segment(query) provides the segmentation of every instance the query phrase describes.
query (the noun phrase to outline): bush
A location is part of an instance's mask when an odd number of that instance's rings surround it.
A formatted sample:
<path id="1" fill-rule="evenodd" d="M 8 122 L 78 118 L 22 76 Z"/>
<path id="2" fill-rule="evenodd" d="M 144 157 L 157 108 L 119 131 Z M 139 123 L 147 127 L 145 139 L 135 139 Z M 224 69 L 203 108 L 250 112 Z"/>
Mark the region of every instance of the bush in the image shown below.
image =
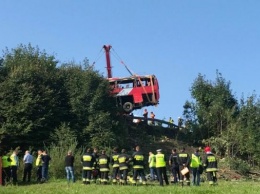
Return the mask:
<path id="1" fill-rule="evenodd" d="M 230 158 L 229 161 L 230 169 L 232 170 L 236 170 L 240 173 L 244 175 L 247 175 L 250 169 L 250 165 L 244 161 L 240 159 L 234 158 Z"/>

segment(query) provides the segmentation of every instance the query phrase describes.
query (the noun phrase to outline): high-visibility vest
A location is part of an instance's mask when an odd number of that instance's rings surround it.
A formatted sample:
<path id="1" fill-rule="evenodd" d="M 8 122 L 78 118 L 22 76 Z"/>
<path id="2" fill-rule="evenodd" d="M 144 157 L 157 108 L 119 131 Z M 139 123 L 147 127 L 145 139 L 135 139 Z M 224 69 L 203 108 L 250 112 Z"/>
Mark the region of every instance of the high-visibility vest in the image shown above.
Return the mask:
<path id="1" fill-rule="evenodd" d="M 10 165 L 13 166 L 18 166 L 17 156 L 13 154 L 10 156 L 11 161 Z"/>
<path id="2" fill-rule="evenodd" d="M 10 166 L 10 162 L 8 160 L 9 157 L 5 155 L 2 157 L 2 167 L 5 168 L 9 167 Z"/>
<path id="3" fill-rule="evenodd" d="M 195 154 L 192 154 L 190 167 L 195 168 L 199 167 L 200 164 L 201 166 L 201 160 L 200 156 L 196 156 Z"/>
<path id="4" fill-rule="evenodd" d="M 41 160 L 42 156 L 43 155 L 38 155 L 36 161 L 36 166 L 42 166 L 42 158 Z"/>
<path id="5" fill-rule="evenodd" d="M 156 167 L 155 157 L 156 156 L 152 154 L 152 155 L 149 156 L 149 167 L 152 168 L 152 167 Z"/>
<path id="6" fill-rule="evenodd" d="M 156 156 L 156 168 L 162 167 L 166 167 L 165 157 L 164 154 L 156 154 L 155 158 Z"/>

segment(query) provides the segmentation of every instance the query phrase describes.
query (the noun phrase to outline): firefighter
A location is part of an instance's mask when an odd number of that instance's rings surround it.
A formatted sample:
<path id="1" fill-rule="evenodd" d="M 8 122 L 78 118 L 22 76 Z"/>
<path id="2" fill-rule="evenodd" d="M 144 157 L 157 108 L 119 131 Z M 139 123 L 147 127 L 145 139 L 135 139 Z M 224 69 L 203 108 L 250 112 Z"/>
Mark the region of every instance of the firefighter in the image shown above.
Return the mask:
<path id="1" fill-rule="evenodd" d="M 178 154 L 176 149 L 172 149 L 172 153 L 169 158 L 169 164 L 171 167 L 171 171 L 174 179 L 173 182 L 174 184 L 178 183 L 178 181 L 180 178 L 179 168 L 178 159 Z"/>
<path id="2" fill-rule="evenodd" d="M 169 186 L 168 178 L 166 172 L 166 158 L 164 154 L 162 154 L 162 150 L 158 148 L 157 153 L 155 157 L 156 161 L 156 166 L 157 174 L 160 184 L 160 186 L 163 186 L 163 178 L 164 180 L 167 186 L 168 184 Z"/>
<path id="3" fill-rule="evenodd" d="M 93 181 L 96 182 L 98 180 L 100 180 L 100 171 L 98 163 L 99 154 L 98 152 L 98 148 L 94 148 L 93 151 L 93 153 L 92 154 L 95 160 L 93 165 L 93 169 L 92 173 L 93 177 Z"/>
<path id="4" fill-rule="evenodd" d="M 106 151 L 104 150 L 102 150 L 101 154 L 98 159 L 99 168 L 100 172 L 101 183 L 103 184 L 107 184 L 108 180 L 108 176 L 109 168 L 110 158 L 106 155 Z"/>
<path id="5" fill-rule="evenodd" d="M 93 163 L 94 165 L 95 160 L 94 156 L 91 154 L 91 150 L 89 147 L 86 151 L 86 152 L 82 157 L 81 161 L 83 166 L 82 176 L 83 180 L 83 184 L 90 184 L 91 176 L 93 168 Z"/>
<path id="6" fill-rule="evenodd" d="M 19 164 L 19 160 L 17 155 L 17 151 L 15 150 L 10 157 L 11 161 L 10 165 L 11 173 L 11 177 L 14 185 L 15 184 L 17 183 L 17 172 Z"/>
<path id="7" fill-rule="evenodd" d="M 127 184 L 127 177 L 129 169 L 129 164 L 130 158 L 128 154 L 126 154 L 126 150 L 124 149 L 122 149 L 121 153 L 118 157 L 119 165 L 120 175 L 121 173 L 120 180 L 120 184 L 125 185 Z"/>
<path id="8" fill-rule="evenodd" d="M 196 149 L 194 153 L 192 154 L 191 159 L 190 167 L 191 167 L 193 177 L 192 180 L 193 185 L 199 186 L 200 184 L 200 167 L 202 164 L 201 156 L 199 154 L 199 149 Z"/>
<path id="9" fill-rule="evenodd" d="M 10 181 L 10 174 L 11 176 L 10 165 L 11 160 L 10 158 L 7 154 L 7 152 L 4 152 L 4 155 L 2 157 L 2 185 L 6 185 L 5 184 Z"/>
<path id="10" fill-rule="evenodd" d="M 135 151 L 132 157 L 133 165 L 134 174 L 133 175 L 133 179 L 132 183 L 135 184 L 136 184 L 138 174 L 140 176 L 142 180 L 142 184 L 146 185 L 146 178 L 144 172 L 144 155 L 142 151 L 140 150 L 140 146 L 136 146 L 136 153 Z"/>
<path id="11" fill-rule="evenodd" d="M 112 182 L 113 184 L 117 182 L 118 177 L 120 177 L 119 174 L 119 163 L 118 158 L 119 156 L 118 149 L 116 146 L 113 150 L 113 153 L 111 157 L 111 164 L 113 169 L 112 174 Z"/>
<path id="12" fill-rule="evenodd" d="M 186 179 L 187 184 L 189 187 L 190 183 L 190 175 L 188 171 L 187 173 L 183 175 L 181 172 L 184 168 L 188 168 L 189 169 L 190 162 L 190 158 L 189 154 L 185 152 L 185 148 L 182 148 L 181 152 L 179 153 L 177 158 L 179 166 L 180 174 L 180 182 L 183 187 L 184 183 L 184 176 Z"/>
<path id="13" fill-rule="evenodd" d="M 211 151 L 211 148 L 210 147 L 206 147 L 204 150 L 206 154 L 203 164 L 203 165 L 205 169 L 207 174 L 207 178 L 209 182 L 210 185 L 213 185 L 217 183 L 217 181 L 216 172 L 218 171 L 217 164 L 217 160 L 215 156 Z"/>

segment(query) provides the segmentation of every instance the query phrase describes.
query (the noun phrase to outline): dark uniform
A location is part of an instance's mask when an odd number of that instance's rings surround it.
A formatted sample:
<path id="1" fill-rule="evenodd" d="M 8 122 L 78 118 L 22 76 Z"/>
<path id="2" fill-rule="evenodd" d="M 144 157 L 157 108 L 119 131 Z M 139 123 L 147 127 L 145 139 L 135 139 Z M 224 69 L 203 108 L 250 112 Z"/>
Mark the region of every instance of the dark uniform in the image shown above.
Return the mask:
<path id="1" fill-rule="evenodd" d="M 117 182 L 117 177 L 119 176 L 120 178 L 119 171 L 119 163 L 118 158 L 120 154 L 118 153 L 118 149 L 116 148 L 115 147 L 114 152 L 111 157 L 111 164 L 113 169 L 112 174 L 112 182 L 115 183 Z"/>
<path id="2" fill-rule="evenodd" d="M 214 154 L 210 152 L 210 150 L 206 152 L 206 157 L 205 155 L 204 163 L 203 165 L 206 170 L 207 175 L 207 179 L 208 179 L 210 185 L 212 185 L 216 183 L 217 181 L 216 172 L 218 171 L 217 164 L 217 160 Z"/>
<path id="3" fill-rule="evenodd" d="M 189 168 L 190 164 L 190 158 L 189 154 L 186 153 L 184 148 L 178 155 L 177 159 L 179 166 L 179 171 L 181 172 L 185 167 Z M 184 176 L 186 179 L 187 185 L 190 185 L 190 173 L 186 173 L 185 175 L 182 175 L 182 173 L 180 173 L 180 182 L 183 186 L 184 180 Z"/>
<path id="4" fill-rule="evenodd" d="M 170 155 L 169 160 L 169 164 L 170 164 L 173 177 L 174 178 L 173 183 L 177 183 L 178 181 L 178 179 L 180 179 L 179 167 L 178 160 L 178 153 L 177 155 L 176 150 L 173 150 L 173 153 Z"/>
<path id="5" fill-rule="evenodd" d="M 4 185 L 8 182 L 10 181 L 11 172 L 10 168 L 10 164 L 11 160 L 9 156 L 5 155 L 3 155 L 2 158 L 2 185 Z"/>
<path id="6" fill-rule="evenodd" d="M 94 182 L 96 182 L 96 180 L 100 178 L 100 171 L 98 163 L 99 158 L 98 149 L 96 148 L 94 148 L 94 150 L 93 154 L 92 154 L 95 160 L 93 166 L 93 171 L 92 173 Z"/>
<path id="7" fill-rule="evenodd" d="M 107 184 L 108 180 L 109 165 L 110 159 L 105 153 L 105 151 L 102 151 L 102 153 L 99 157 L 98 159 L 99 167 L 101 178 L 101 183 L 106 184 Z"/>
<path id="8" fill-rule="evenodd" d="M 90 149 L 87 149 L 87 151 L 82 157 L 81 162 L 82 160 L 83 169 L 82 173 L 83 181 L 84 184 L 90 184 L 91 176 L 93 168 L 93 163 L 94 165 L 95 160 L 94 156 L 91 154 Z"/>
<path id="9" fill-rule="evenodd" d="M 119 164 L 119 166 L 120 174 L 124 176 L 120 176 L 120 183 L 123 184 L 127 184 L 127 177 L 129 169 L 129 160 L 130 158 L 128 154 L 126 154 L 126 150 L 124 148 L 118 158 Z"/>
<path id="10" fill-rule="evenodd" d="M 137 147 L 139 148 L 136 148 L 136 152 L 134 153 L 132 157 L 133 163 L 133 171 L 134 169 L 133 179 L 132 183 L 135 184 L 136 184 L 138 174 L 142 179 L 142 183 L 145 184 L 146 184 L 146 178 L 144 172 L 144 157 L 143 153 L 138 149 L 140 149 L 138 145 Z"/>

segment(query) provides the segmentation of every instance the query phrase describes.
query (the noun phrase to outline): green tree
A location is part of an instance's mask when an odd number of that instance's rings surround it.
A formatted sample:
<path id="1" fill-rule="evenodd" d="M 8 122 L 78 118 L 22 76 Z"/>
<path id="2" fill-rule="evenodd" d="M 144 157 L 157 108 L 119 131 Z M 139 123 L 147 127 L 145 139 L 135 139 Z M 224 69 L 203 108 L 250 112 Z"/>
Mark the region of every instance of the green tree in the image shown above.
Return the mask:
<path id="1" fill-rule="evenodd" d="M 61 97 L 59 87 L 59 82 L 57 76 L 56 66 L 58 62 L 56 61 L 54 56 L 50 56 L 44 51 L 40 51 L 38 47 L 34 48 L 30 44 L 27 46 L 21 45 L 17 48 L 10 51 L 6 49 L 3 59 L 4 59 L 2 67 L 7 74 L 5 79 L 0 84 L 0 115 L 2 115 L 1 130 L 1 138 L 8 136 L 8 141 L 11 138 L 13 144 L 23 145 L 25 146 L 42 144 L 43 141 L 48 140 L 50 129 L 52 129 L 59 125 L 62 115 L 58 118 L 57 113 L 63 112 L 60 108 Z"/>

